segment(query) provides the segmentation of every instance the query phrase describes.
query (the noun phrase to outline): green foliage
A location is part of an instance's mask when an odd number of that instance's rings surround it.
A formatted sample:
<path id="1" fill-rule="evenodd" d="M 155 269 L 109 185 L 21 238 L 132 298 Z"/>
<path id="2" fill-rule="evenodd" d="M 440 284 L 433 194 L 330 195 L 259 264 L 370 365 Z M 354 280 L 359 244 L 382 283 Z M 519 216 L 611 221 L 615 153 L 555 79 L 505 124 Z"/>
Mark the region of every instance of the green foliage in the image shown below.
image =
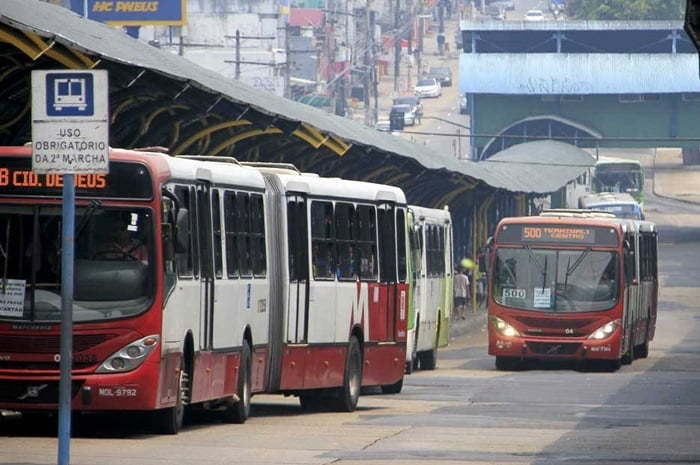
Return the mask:
<path id="1" fill-rule="evenodd" d="M 592 20 L 678 20 L 684 18 L 685 0 L 569 0 L 567 10 L 568 16 L 573 19 Z"/>

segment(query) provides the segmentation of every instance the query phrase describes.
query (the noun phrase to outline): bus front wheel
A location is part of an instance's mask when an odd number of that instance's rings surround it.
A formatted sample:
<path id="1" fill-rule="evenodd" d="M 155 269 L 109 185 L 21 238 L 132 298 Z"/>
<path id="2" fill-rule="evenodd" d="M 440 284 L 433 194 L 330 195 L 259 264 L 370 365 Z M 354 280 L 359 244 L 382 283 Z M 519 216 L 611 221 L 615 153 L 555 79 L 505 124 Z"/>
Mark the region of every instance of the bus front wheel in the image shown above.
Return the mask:
<path id="1" fill-rule="evenodd" d="M 362 355 L 360 345 L 356 336 L 352 336 L 349 342 L 344 374 L 343 385 L 336 391 L 335 410 L 345 412 L 351 412 L 355 410 L 357 406 L 361 389 L 362 377 Z"/>
<path id="2" fill-rule="evenodd" d="M 153 414 L 155 427 L 160 434 L 177 434 L 184 424 L 185 412 L 188 403 L 190 388 L 190 375 L 185 362 L 183 353 L 183 357 L 181 360 L 181 364 L 178 376 L 178 385 L 179 389 L 177 401 L 175 406 L 155 411 Z"/>

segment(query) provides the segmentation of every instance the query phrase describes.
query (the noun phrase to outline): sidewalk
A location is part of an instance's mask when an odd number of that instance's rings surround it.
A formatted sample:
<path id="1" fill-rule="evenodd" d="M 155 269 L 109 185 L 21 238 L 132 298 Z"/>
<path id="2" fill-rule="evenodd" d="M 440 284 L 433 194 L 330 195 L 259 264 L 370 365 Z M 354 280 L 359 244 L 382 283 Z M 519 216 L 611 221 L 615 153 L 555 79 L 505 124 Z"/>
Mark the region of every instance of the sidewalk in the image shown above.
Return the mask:
<path id="1" fill-rule="evenodd" d="M 700 165 L 687 166 L 683 165 L 680 149 L 658 149 L 654 163 L 652 167 L 654 171 L 653 188 L 655 194 L 660 197 L 667 197 L 686 202 L 700 205 Z"/>

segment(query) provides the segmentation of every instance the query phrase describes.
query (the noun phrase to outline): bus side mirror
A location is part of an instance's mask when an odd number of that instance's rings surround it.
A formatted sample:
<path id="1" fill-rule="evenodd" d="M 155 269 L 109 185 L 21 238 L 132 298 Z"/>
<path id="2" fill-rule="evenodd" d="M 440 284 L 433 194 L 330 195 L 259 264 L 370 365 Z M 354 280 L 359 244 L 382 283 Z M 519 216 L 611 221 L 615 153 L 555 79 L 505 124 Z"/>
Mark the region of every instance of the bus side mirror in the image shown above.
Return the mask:
<path id="1" fill-rule="evenodd" d="M 184 208 L 180 208 L 177 213 L 176 230 L 174 248 L 176 253 L 186 253 L 189 249 L 190 238 L 189 227 L 189 215 L 188 210 Z"/>

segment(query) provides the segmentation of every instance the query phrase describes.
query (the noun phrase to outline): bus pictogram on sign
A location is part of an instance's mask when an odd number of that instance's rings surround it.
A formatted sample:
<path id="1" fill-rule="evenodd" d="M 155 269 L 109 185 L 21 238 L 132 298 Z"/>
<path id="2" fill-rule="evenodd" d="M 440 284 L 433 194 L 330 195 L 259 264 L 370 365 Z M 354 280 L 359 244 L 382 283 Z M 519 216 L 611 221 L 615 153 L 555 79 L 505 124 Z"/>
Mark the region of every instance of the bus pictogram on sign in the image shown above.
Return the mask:
<path id="1" fill-rule="evenodd" d="M 94 116 L 94 93 L 93 76 L 89 73 L 61 73 L 59 74 L 47 74 L 46 79 L 46 112 L 48 116 Z"/>

